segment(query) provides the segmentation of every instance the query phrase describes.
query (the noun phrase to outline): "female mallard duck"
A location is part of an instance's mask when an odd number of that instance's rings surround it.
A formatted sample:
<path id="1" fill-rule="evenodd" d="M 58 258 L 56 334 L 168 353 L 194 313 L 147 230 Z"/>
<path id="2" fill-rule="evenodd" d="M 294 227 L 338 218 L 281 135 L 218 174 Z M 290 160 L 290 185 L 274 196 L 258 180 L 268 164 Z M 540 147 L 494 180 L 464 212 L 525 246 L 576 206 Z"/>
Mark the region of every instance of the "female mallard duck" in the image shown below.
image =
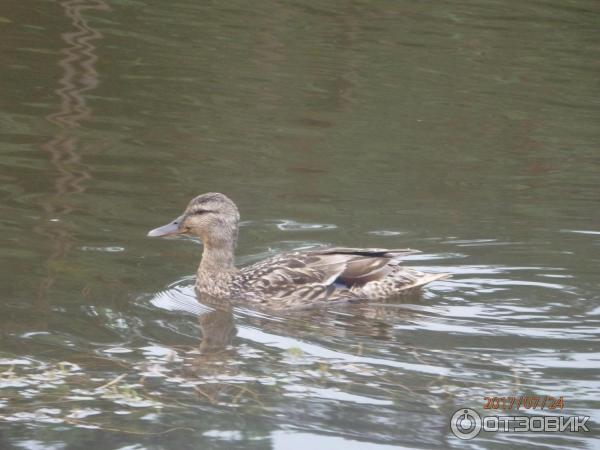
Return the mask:
<path id="1" fill-rule="evenodd" d="M 239 212 L 235 204 L 225 195 L 218 193 L 206 193 L 195 198 L 191 201 L 182 215 L 169 224 L 150 231 L 148 237 L 188 234 L 199 237 L 204 245 L 202 259 L 197 272 L 196 288 L 201 293 L 215 298 L 238 299 L 256 302 L 272 308 L 308 307 L 320 304 L 364 300 L 380 300 L 392 297 L 439 279 L 448 278 L 448 274 L 427 274 L 401 266 L 397 258 L 419 252 L 409 249 L 316 248 L 280 254 L 240 269 L 234 267 L 234 252 L 238 235 Z"/>

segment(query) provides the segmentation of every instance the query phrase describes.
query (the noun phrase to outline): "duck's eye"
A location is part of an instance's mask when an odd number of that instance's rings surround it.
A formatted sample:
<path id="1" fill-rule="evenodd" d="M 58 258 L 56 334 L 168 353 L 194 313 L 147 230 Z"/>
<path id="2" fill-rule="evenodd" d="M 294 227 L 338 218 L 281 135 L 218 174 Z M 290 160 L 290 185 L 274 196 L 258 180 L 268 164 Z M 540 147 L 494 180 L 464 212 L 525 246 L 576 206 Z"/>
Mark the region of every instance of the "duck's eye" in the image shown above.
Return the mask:
<path id="1" fill-rule="evenodd" d="M 193 215 L 199 215 L 211 212 L 210 210 L 200 209 L 193 211 Z"/>

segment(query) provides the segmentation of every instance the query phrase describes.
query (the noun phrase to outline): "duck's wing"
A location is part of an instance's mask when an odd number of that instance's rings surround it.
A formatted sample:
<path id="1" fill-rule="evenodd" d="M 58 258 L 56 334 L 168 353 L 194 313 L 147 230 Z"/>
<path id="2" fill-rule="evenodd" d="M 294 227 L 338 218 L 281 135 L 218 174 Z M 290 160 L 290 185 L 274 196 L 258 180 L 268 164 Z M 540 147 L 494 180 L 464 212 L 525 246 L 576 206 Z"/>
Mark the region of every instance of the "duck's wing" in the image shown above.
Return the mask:
<path id="1" fill-rule="evenodd" d="M 344 262 L 345 266 L 342 272 L 337 277 L 336 282 L 344 284 L 348 288 L 358 285 L 365 285 L 367 282 L 380 280 L 387 276 L 397 266 L 397 262 L 400 258 L 417 253 L 421 251 L 410 249 L 348 248 L 330 248 L 314 252 L 324 257 L 325 261 L 332 259 L 342 258 Z"/>
<path id="2" fill-rule="evenodd" d="M 273 257 L 242 269 L 246 284 L 252 285 L 252 289 L 261 291 L 267 300 L 282 307 L 299 306 L 323 302 L 359 300 L 360 296 L 351 291 L 351 287 L 382 279 L 392 271 L 391 261 L 419 251 L 408 249 L 394 249 L 323 248 L 302 252 L 293 252 Z"/>
<path id="3" fill-rule="evenodd" d="M 384 257 L 398 259 L 413 254 L 420 253 L 422 251 L 408 248 L 400 249 L 365 248 L 331 247 L 328 247 L 320 249 L 316 249 L 308 253 L 323 254 L 342 254 L 359 256 L 370 257 Z"/>
<path id="4" fill-rule="evenodd" d="M 346 268 L 345 258 L 331 255 L 321 255 L 304 252 L 292 252 L 285 254 L 281 254 L 267 259 L 241 269 L 245 282 L 253 287 L 271 295 L 278 294 L 289 289 L 310 285 L 318 285 L 327 286 L 333 284 L 337 278 Z"/>

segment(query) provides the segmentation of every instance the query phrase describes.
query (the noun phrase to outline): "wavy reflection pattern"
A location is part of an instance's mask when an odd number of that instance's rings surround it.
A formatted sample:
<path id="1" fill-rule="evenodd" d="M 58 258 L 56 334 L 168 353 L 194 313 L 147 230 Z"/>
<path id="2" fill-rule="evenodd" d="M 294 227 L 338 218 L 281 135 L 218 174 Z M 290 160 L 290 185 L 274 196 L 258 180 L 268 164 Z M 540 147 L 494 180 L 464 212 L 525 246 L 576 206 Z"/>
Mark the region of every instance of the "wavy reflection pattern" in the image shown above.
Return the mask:
<path id="1" fill-rule="evenodd" d="M 55 91 L 60 101 L 56 111 L 46 116 L 47 120 L 58 127 L 58 131 L 52 139 L 41 146 L 48 153 L 57 173 L 54 184 L 54 192 L 43 200 L 42 206 L 46 214 L 46 219 L 35 231 L 53 242 L 53 249 L 45 264 L 48 274 L 41 282 L 37 297 L 42 300 L 54 282 L 53 268 L 59 260 L 63 259 L 72 246 L 74 240 L 71 227 L 59 219 L 74 210 L 69 201 L 69 195 L 85 192 L 84 182 L 91 177 L 89 169 L 82 161 L 81 152 L 88 147 L 81 145 L 74 129 L 80 126 L 82 122 L 92 116 L 92 110 L 87 104 L 84 94 L 98 86 L 99 76 L 95 67 L 98 60 L 95 41 L 103 38 L 103 34 L 90 27 L 84 15 L 87 10 L 109 10 L 109 6 L 102 0 L 70 0 L 57 3 L 63 8 L 65 16 L 71 21 L 74 31 L 63 32 L 61 36 L 66 46 L 60 51 L 61 57 L 58 63 L 62 70 L 59 86 Z"/>

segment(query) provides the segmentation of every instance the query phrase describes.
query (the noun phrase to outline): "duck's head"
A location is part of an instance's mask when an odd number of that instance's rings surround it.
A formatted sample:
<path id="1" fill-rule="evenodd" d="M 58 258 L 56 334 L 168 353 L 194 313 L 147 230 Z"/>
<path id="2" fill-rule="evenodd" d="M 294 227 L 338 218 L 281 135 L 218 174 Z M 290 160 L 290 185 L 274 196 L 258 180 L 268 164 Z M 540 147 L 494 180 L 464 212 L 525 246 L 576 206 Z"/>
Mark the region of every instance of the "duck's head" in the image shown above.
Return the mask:
<path id="1" fill-rule="evenodd" d="M 148 236 L 157 237 L 185 234 L 200 237 L 205 245 L 221 246 L 228 243 L 234 245 L 237 238 L 239 215 L 236 205 L 226 196 L 220 193 L 207 193 L 198 196 L 191 200 L 183 214 L 168 224 L 149 231 Z"/>

